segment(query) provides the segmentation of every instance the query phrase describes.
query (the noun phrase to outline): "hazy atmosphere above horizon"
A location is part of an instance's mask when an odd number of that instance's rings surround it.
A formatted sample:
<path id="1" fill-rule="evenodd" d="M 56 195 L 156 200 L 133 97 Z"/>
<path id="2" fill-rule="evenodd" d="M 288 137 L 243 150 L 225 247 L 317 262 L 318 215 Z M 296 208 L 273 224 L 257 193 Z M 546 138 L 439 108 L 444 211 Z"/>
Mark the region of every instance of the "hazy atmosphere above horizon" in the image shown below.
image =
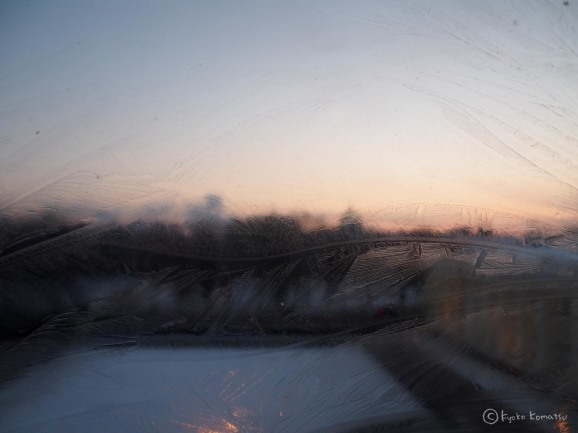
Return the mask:
<path id="1" fill-rule="evenodd" d="M 0 14 L 0 214 L 20 214 L 47 207 L 88 212 L 128 210 L 152 203 L 197 202 L 208 194 L 220 197 L 227 211 L 240 214 L 267 212 L 342 212 L 349 207 L 370 212 L 414 203 L 482 208 L 566 224 L 578 215 L 578 2 L 572 1 L 311 1 L 175 1 L 137 1 L 2 1 Z"/>

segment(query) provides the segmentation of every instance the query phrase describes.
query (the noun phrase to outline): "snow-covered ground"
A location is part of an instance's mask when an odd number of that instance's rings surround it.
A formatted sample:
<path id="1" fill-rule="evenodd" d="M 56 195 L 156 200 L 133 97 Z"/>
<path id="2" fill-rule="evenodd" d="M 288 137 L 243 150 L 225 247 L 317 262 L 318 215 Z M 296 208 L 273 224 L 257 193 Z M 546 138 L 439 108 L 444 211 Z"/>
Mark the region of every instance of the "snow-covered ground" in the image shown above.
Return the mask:
<path id="1" fill-rule="evenodd" d="M 328 348 L 306 348 L 301 347 L 224 349 L 216 348 L 128 348 L 78 352 L 42 365 L 1 392 L 0 429 L 3 433 L 46 432 L 125 432 L 302 432 L 323 430 L 349 423 L 362 425 L 365 419 L 380 419 L 386 423 L 424 417 L 428 412 L 401 385 L 360 348 L 346 344 Z"/>

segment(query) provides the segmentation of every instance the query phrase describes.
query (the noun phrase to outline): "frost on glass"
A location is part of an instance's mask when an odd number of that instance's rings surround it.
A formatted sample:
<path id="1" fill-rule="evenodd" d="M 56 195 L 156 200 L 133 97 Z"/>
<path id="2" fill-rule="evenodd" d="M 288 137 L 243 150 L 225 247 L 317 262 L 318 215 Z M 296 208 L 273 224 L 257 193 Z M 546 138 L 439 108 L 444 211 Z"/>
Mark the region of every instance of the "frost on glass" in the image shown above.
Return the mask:
<path id="1" fill-rule="evenodd" d="M 578 429 L 578 128 L 578 5 L 573 2 L 250 2 L 86 3 L 5 2 L 0 8 L 0 203 L 0 432 L 363 432 L 526 431 L 570 433 Z"/>

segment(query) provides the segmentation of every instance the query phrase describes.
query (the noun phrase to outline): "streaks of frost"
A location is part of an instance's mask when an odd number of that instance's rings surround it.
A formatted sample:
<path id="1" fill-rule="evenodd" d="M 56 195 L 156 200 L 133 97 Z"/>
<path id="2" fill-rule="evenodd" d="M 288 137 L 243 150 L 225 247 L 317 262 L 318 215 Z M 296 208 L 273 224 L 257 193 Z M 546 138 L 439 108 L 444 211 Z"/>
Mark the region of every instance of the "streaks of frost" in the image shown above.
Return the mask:
<path id="1" fill-rule="evenodd" d="M 510 427 L 516 431 L 571 429 L 576 425 L 577 372 L 578 232 L 576 228 L 578 177 L 576 8 L 572 2 L 417 2 L 219 3 L 182 2 L 182 14 L 123 5 L 115 15 L 70 29 L 78 44 L 62 33 L 45 31 L 42 39 L 57 41 L 52 47 L 34 44 L 31 30 L 56 20 L 52 9 L 15 24 L 4 18 L 0 48 L 7 59 L 0 67 L 0 125 L 0 428 L 1 432 L 54 431 L 245 431 L 487 431 L 480 418 L 487 407 L 519 412 L 564 410 L 569 418 L 565 425 L 521 423 Z M 282 209 L 316 207 L 323 215 L 261 211 L 278 206 Z M 336 216 L 336 207 L 363 200 L 362 211 Z M 92 13 L 101 19 L 111 11 L 94 3 Z M 87 12 L 72 6 L 66 12 L 83 19 Z"/>

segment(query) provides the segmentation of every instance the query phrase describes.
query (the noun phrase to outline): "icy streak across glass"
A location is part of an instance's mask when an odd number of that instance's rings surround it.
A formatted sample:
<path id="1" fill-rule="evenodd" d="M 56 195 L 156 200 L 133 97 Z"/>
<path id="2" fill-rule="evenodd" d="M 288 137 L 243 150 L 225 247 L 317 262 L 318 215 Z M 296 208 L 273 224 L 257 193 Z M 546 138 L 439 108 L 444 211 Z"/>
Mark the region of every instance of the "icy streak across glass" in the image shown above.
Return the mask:
<path id="1" fill-rule="evenodd" d="M 240 1 L 92 2 L 7 0 L 0 8 L 0 433 L 49 432 L 352 432 L 575 432 L 578 428 L 578 32 L 578 2 L 569 1 Z"/>

